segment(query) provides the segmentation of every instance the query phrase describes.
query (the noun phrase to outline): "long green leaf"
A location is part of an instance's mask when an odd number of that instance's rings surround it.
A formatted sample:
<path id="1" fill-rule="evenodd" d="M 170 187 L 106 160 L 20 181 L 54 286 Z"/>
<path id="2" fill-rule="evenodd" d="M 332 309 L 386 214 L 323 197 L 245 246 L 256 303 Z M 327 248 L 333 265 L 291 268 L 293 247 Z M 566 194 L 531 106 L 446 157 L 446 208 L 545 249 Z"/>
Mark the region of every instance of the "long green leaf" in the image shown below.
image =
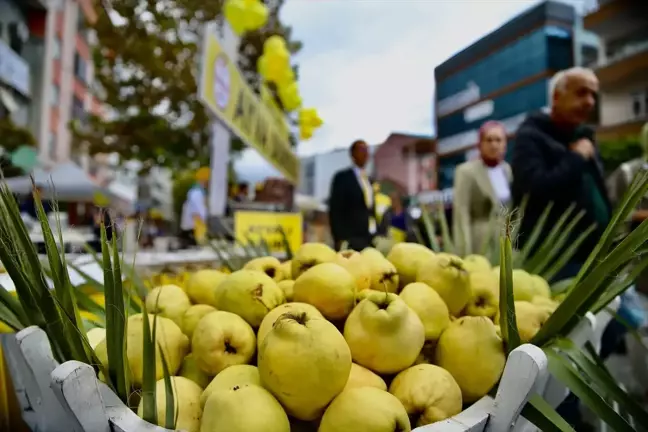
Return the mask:
<path id="1" fill-rule="evenodd" d="M 30 325 L 30 321 L 18 299 L 11 295 L 0 283 L 0 306 L 4 308 L 12 314 L 19 323 L 21 327 L 26 327 Z"/>
<path id="2" fill-rule="evenodd" d="M 572 203 L 568 208 L 558 219 L 549 232 L 542 240 L 541 244 L 535 251 L 532 257 L 526 262 L 524 267 L 529 273 L 538 274 L 541 269 L 541 266 L 547 254 L 554 254 L 557 248 L 556 245 L 562 232 L 566 231 L 565 226 L 570 219 L 576 206 Z M 583 217 L 583 213 L 577 216 L 578 220 Z"/>
<path id="3" fill-rule="evenodd" d="M 106 316 L 106 339 L 109 373 L 117 394 L 121 400 L 127 402 L 130 390 L 127 380 L 127 376 L 128 372 L 124 346 L 126 341 L 125 314 L 123 296 L 116 284 L 114 280 L 115 275 L 113 269 L 113 263 L 111 259 L 110 245 L 107 238 L 105 226 L 101 223 L 101 239 L 105 290 Z"/>
<path id="4" fill-rule="evenodd" d="M 632 263 L 630 271 L 625 275 L 615 279 L 610 285 L 603 295 L 601 296 L 591 309 L 592 312 L 596 314 L 614 300 L 618 296 L 625 292 L 628 288 L 634 284 L 637 279 L 644 271 L 648 266 L 648 256 L 643 256 L 636 262 Z"/>
<path id="5" fill-rule="evenodd" d="M 536 426 L 540 430 L 544 432 L 576 432 L 540 395 L 534 394 L 529 400 L 522 410 L 521 415 Z"/>
<path id="6" fill-rule="evenodd" d="M 602 394 L 616 401 L 640 424 L 648 425 L 648 414 L 636 401 L 620 388 L 614 378 L 610 375 L 608 371 L 600 366 L 603 362 L 596 362 L 589 359 L 580 349 L 575 346 L 573 342 L 567 339 L 558 339 L 556 345 L 560 351 L 566 354 L 583 373 L 591 380 L 595 387 L 599 388 Z M 598 357 L 595 352 L 591 354 Z"/>
<path id="7" fill-rule="evenodd" d="M 225 256 L 219 246 L 220 245 L 217 245 L 216 241 L 209 241 L 208 244 L 212 249 L 217 256 L 219 261 L 230 271 L 235 271 L 235 266 L 228 257 Z"/>
<path id="8" fill-rule="evenodd" d="M 25 327 L 20 321 L 16 315 L 8 308 L 4 304 L 0 303 L 0 323 L 4 323 L 6 325 L 11 328 L 12 331 L 16 332 L 21 330 Z M 0 291 L 4 289 L 0 287 Z"/>
<path id="9" fill-rule="evenodd" d="M 550 202 L 541 214 L 538 220 L 521 250 L 516 263 L 516 268 L 523 267 L 532 250 L 536 249 L 539 245 L 537 244 L 546 224 L 547 219 L 553 206 L 553 202 Z"/>
<path id="10" fill-rule="evenodd" d="M 455 253 L 456 249 L 451 237 L 450 231 L 447 220 L 444 210 L 443 204 L 436 205 L 436 213 L 440 224 L 441 234 L 444 246 L 443 248 L 445 252 L 451 253 Z"/>
<path id="11" fill-rule="evenodd" d="M 500 261 L 500 329 L 507 348 L 507 354 L 519 346 L 521 342 L 517 326 L 515 306 L 514 302 L 512 269 L 512 248 L 510 236 L 510 219 L 507 219 L 504 234 L 500 240 L 500 252 L 501 256 Z"/>
<path id="12" fill-rule="evenodd" d="M 435 252 L 441 252 L 441 249 L 437 240 L 437 234 L 428 209 L 427 206 L 422 205 L 420 206 L 421 214 L 421 220 L 423 223 L 431 249 Z"/>
<path id="13" fill-rule="evenodd" d="M 160 347 L 160 353 L 163 369 L 165 388 L 165 428 L 175 430 L 178 412 L 177 411 L 177 407 L 175 403 L 174 391 L 173 384 L 165 356 L 161 346 Z"/>
<path id="14" fill-rule="evenodd" d="M 634 428 L 631 427 L 625 419 L 615 412 L 601 396 L 596 393 L 589 382 L 585 381 L 581 374 L 583 371 L 579 371 L 566 359 L 552 349 L 545 349 L 547 355 L 549 370 L 552 375 L 570 389 L 577 397 L 603 420 L 608 425 L 618 432 L 634 432 Z"/>
<path id="15" fill-rule="evenodd" d="M 568 334 L 578 323 L 585 313 L 591 309 L 605 291 L 616 272 L 634 260 L 636 249 L 642 246 L 648 236 L 648 221 L 645 221 L 631 233 L 603 260 L 597 263 L 588 274 L 581 278 L 577 277 L 574 282 L 575 286 L 569 289 L 569 293 L 556 310 L 550 317 L 533 339 L 532 343 L 542 346 L 556 336 Z M 607 281 L 607 285 L 603 283 Z"/>
<path id="16" fill-rule="evenodd" d="M 279 225 L 278 228 L 280 234 L 282 238 L 282 241 L 285 253 L 285 260 L 290 260 L 293 258 L 294 254 L 292 250 L 291 246 L 284 228 L 283 226 Z"/>
<path id="17" fill-rule="evenodd" d="M 592 225 L 584 231 L 566 248 L 562 252 L 558 257 L 547 255 L 547 257 L 551 259 L 545 262 L 539 274 L 546 280 L 552 280 L 555 276 L 574 256 L 584 241 L 593 233 L 596 228 L 596 225 Z M 570 229 L 567 233 L 571 233 Z"/>
<path id="18" fill-rule="evenodd" d="M 555 239 L 552 239 L 552 248 L 548 250 L 544 256 L 542 256 L 538 263 L 538 266 L 536 270 L 536 274 L 542 274 L 551 264 L 556 262 L 560 255 L 562 255 L 565 251 L 565 247 L 568 243 L 569 240 L 572 247 L 575 243 L 572 239 L 574 230 L 577 224 L 584 216 L 586 212 L 582 211 L 574 216 L 565 227 L 561 227 L 559 232 L 557 231 Z M 591 229 L 595 229 L 595 224 Z"/>
<path id="19" fill-rule="evenodd" d="M 142 418 L 146 421 L 152 424 L 157 424 L 156 382 L 156 353 L 156 332 L 157 316 L 154 316 L 153 332 L 152 334 L 145 303 L 143 306 L 143 364 L 151 367 L 143 367 L 142 382 L 142 398 L 143 414 Z"/>

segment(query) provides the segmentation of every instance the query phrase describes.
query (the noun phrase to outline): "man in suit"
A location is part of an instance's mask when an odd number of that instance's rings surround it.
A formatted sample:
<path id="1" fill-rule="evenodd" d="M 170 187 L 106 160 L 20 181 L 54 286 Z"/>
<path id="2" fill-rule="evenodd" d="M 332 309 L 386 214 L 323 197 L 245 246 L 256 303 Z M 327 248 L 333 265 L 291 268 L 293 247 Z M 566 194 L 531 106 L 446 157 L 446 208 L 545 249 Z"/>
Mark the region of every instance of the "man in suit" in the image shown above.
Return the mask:
<path id="1" fill-rule="evenodd" d="M 584 216 L 572 231 L 574 239 L 591 225 L 596 224 L 596 231 L 581 244 L 571 262 L 564 267 L 556 279 L 562 279 L 575 276 L 601 237 L 611 218 L 611 207 L 595 142 L 594 130 L 585 125 L 594 109 L 599 86 L 597 78 L 591 70 L 576 67 L 558 73 L 550 82 L 551 113 L 530 114 L 518 130 L 512 156 L 513 183 L 512 192 L 515 205 L 519 207 L 525 195 L 529 197 L 520 231 L 519 243 L 524 244 L 546 207 L 554 203 L 540 238 L 544 238 L 572 204 L 576 206 L 573 216 L 584 210 Z"/>
<path id="2" fill-rule="evenodd" d="M 352 167 L 337 172 L 333 178 L 330 190 L 329 207 L 329 221 L 332 235 L 337 251 L 345 240 L 350 248 L 358 251 L 370 246 L 377 229 L 373 189 L 366 171 L 366 166 L 369 160 L 368 144 L 362 140 L 358 140 L 352 143 L 350 150 L 350 155 L 353 163 Z"/>

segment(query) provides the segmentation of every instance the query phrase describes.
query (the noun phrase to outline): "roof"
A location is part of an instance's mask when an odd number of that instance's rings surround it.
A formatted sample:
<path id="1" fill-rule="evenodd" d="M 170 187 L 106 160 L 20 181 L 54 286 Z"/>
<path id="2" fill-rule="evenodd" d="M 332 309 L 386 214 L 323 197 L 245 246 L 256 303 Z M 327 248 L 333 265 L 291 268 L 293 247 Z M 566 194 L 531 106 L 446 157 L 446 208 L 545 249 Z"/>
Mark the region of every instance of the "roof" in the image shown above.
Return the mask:
<path id="1" fill-rule="evenodd" d="M 531 28 L 549 20 L 563 22 L 573 26 L 576 16 L 574 8 L 570 5 L 560 2 L 550 0 L 528 9 L 489 34 L 481 38 L 471 45 L 456 54 L 435 68 L 434 74 L 437 81 L 442 80 L 455 70 L 459 69 L 476 58 L 505 45 L 517 34 L 523 34 L 527 28 Z"/>

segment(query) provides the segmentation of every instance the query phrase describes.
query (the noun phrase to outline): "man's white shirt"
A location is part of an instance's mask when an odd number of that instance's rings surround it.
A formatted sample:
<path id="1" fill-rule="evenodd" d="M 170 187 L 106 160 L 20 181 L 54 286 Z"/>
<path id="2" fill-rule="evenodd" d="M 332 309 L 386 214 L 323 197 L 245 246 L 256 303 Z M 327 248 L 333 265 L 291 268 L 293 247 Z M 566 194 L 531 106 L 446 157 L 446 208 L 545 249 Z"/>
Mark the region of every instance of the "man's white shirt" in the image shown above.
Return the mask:
<path id="1" fill-rule="evenodd" d="M 204 190 L 198 187 L 192 187 L 189 191 L 182 209 L 181 220 L 181 230 L 194 230 L 194 215 L 198 215 L 203 221 L 206 221 L 207 215 L 206 196 Z"/>
<path id="2" fill-rule="evenodd" d="M 363 191 L 363 196 L 365 192 L 367 195 L 367 200 L 366 204 L 369 209 L 373 209 L 373 202 L 374 198 L 373 189 L 365 174 L 364 170 L 354 165 L 353 169 L 360 186 Z M 374 219 L 370 218 L 369 226 L 369 230 L 371 234 L 375 234 L 376 230 L 376 224 Z"/>

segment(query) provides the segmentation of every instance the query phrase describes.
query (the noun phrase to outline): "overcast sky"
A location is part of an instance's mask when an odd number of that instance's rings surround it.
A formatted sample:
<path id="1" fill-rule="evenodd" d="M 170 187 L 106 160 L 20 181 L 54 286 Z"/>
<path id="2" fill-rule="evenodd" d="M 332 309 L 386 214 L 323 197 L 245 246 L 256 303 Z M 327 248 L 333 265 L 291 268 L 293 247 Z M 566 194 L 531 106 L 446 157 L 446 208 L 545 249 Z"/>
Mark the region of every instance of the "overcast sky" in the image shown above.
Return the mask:
<path id="1" fill-rule="evenodd" d="M 434 89 L 434 67 L 539 1 L 535 0 L 287 0 L 283 10 L 282 20 L 293 26 L 295 37 L 304 43 L 303 50 L 294 58 L 300 67 L 299 84 L 305 107 L 316 107 L 325 123 L 312 139 L 299 145 L 298 152 L 303 155 L 322 152 L 349 146 L 354 139 L 362 138 L 372 144 L 381 143 L 393 131 L 427 135 L 433 135 L 432 104 Z M 238 175 L 245 180 L 254 182 L 277 173 L 253 151 L 247 151 L 236 164 Z M 561 0 L 580 7 L 588 0 Z"/>

